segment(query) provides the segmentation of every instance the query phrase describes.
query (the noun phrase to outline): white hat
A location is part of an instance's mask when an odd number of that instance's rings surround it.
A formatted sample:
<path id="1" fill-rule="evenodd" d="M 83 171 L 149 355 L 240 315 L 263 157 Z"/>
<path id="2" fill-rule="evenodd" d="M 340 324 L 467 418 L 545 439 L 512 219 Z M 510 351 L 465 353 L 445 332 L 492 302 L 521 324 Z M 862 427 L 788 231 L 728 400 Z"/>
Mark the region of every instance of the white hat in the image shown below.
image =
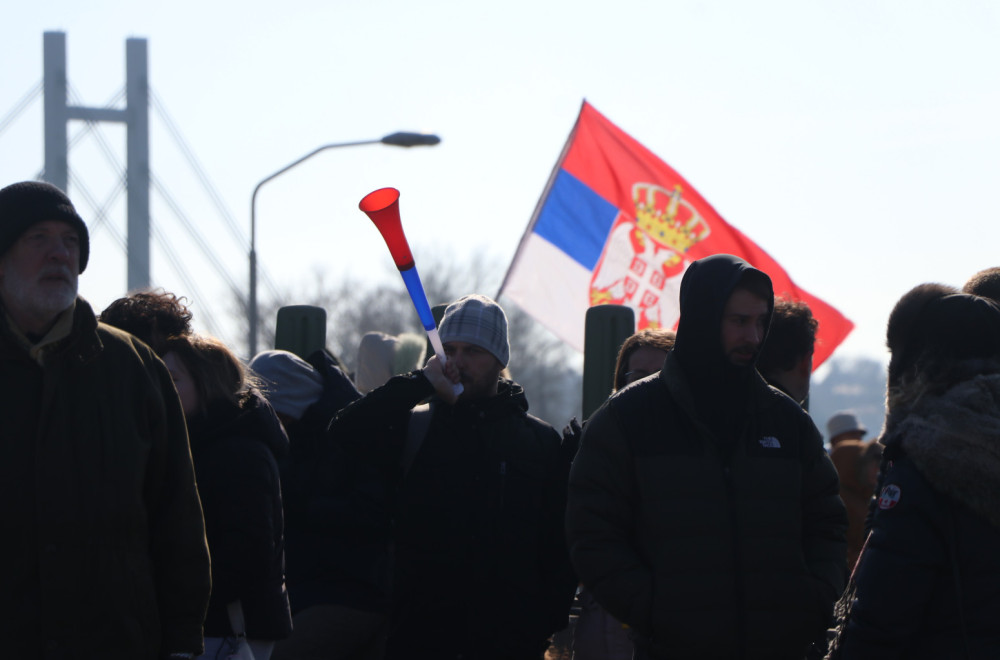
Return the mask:
<path id="1" fill-rule="evenodd" d="M 427 340 L 421 336 L 414 333 L 405 333 L 395 336 L 376 331 L 366 333 L 362 338 L 359 347 L 355 383 L 358 390 L 362 393 L 366 393 L 383 384 L 394 375 L 404 374 L 419 368 L 424 362 Z"/>
<path id="2" fill-rule="evenodd" d="M 856 414 L 852 411 L 838 411 L 827 422 L 828 435 L 829 439 L 834 438 L 843 433 L 853 431 L 859 431 L 863 434 L 867 432 L 867 428 L 861 423 Z"/>

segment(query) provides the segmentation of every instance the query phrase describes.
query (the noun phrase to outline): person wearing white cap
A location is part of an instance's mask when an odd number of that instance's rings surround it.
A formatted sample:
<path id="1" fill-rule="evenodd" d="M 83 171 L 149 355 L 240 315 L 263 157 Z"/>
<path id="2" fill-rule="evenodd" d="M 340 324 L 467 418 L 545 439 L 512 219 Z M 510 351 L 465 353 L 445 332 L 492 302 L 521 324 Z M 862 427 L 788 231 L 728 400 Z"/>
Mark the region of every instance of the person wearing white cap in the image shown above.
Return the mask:
<path id="1" fill-rule="evenodd" d="M 492 299 L 473 294 L 448 305 L 438 331 L 448 360 L 444 367 L 435 355 L 423 369 L 392 378 L 338 414 L 329 431 L 362 464 L 379 466 L 386 476 L 386 488 L 392 493 L 393 591 L 386 659 L 542 659 L 549 636 L 567 625 L 569 609 L 576 584 L 563 535 L 568 460 L 560 454 L 560 435 L 548 424 L 528 414 L 522 387 L 500 376 L 510 357 L 506 314 Z M 452 385 L 460 382 L 464 390 L 457 397 Z M 417 406 L 429 397 L 429 405 Z"/>
<path id="2" fill-rule="evenodd" d="M 832 415 L 827 423 L 827 431 L 830 444 L 830 456 L 838 473 L 840 495 L 848 514 L 846 569 L 851 570 L 859 558 L 865 539 L 865 522 L 868 512 L 868 505 L 874 490 L 881 448 L 875 441 L 863 442 L 867 429 L 852 410 L 842 410 Z"/>
<path id="3" fill-rule="evenodd" d="M 846 410 L 837 412 L 827 421 L 828 441 L 832 449 L 840 443 L 847 440 L 855 440 L 860 441 L 867 432 L 867 428 L 863 425 L 857 416 L 853 411 Z"/>

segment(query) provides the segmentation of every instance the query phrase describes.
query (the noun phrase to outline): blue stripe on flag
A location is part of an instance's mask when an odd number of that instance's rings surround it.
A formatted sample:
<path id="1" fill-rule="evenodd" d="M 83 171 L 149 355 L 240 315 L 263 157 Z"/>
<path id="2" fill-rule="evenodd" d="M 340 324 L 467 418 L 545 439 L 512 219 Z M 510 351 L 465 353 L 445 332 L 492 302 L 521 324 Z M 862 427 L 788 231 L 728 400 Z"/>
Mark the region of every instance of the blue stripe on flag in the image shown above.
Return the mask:
<path id="1" fill-rule="evenodd" d="M 578 179 L 564 170 L 560 170 L 545 202 L 533 231 L 567 254 L 585 268 L 592 271 L 596 266 L 612 226 L 618 214 L 618 209 L 597 194 Z"/>

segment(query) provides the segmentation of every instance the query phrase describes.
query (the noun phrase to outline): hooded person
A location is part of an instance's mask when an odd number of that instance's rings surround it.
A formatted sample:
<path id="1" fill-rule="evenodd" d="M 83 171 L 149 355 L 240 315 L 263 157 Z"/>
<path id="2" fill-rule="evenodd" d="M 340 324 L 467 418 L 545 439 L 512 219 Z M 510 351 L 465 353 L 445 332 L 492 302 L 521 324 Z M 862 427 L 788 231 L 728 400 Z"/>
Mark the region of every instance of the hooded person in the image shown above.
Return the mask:
<path id="1" fill-rule="evenodd" d="M 448 362 L 444 367 L 435 355 L 423 369 L 393 377 L 339 413 L 330 426 L 330 433 L 360 465 L 377 466 L 383 473 L 393 541 L 392 601 L 386 659 L 461 658 L 542 660 L 552 634 L 567 625 L 570 604 L 577 584 L 569 563 L 563 532 L 568 462 L 560 452 L 560 436 L 550 425 L 530 415 L 523 388 L 500 375 L 510 356 L 506 316 L 498 304 L 485 296 L 471 294 L 447 306 L 439 330 Z"/>
<path id="2" fill-rule="evenodd" d="M 680 293 L 681 314 L 675 344 L 658 376 L 644 379 L 616 393 L 590 418 L 570 474 L 567 533 L 573 564 L 582 582 L 611 614 L 634 630 L 637 658 L 800 660 L 825 637 L 834 602 L 843 588 L 846 518 L 834 469 L 812 420 L 793 400 L 766 384 L 754 367 L 774 303 L 768 275 L 731 255 L 717 255 L 692 263 L 683 277 Z"/>
<path id="3" fill-rule="evenodd" d="M 872 530 L 855 570 L 849 610 L 835 647 L 838 658 L 892 658 L 923 659 L 1000 657 L 1000 571 L 995 560 L 1000 551 L 1000 314 L 997 304 L 981 297 L 942 290 L 929 296 L 926 287 L 903 296 L 889 320 L 894 379 L 890 384 L 885 427 L 879 439 L 884 448 L 880 486 L 872 503 Z M 913 321 L 905 335 L 896 332 L 903 317 Z"/>

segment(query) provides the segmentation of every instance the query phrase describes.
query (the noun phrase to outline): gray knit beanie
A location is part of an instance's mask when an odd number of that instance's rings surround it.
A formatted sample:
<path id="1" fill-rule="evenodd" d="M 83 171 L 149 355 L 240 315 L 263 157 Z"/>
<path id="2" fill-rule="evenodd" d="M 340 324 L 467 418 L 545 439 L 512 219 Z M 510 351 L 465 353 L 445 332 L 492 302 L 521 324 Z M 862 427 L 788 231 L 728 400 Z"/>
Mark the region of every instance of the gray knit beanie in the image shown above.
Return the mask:
<path id="1" fill-rule="evenodd" d="M 262 389 L 267 400 L 277 412 L 297 420 L 301 419 L 307 409 L 319 400 L 323 390 L 323 379 L 321 374 L 310 364 L 293 353 L 282 350 L 268 350 L 258 354 L 249 362 L 249 368 L 266 381 Z"/>
<path id="2" fill-rule="evenodd" d="M 503 366 L 507 366 L 509 359 L 509 349 L 507 319 L 501 307 L 490 298 L 477 294 L 462 297 L 449 305 L 445 310 L 439 331 L 442 342 L 460 341 L 478 346 L 488 351 L 498 359 Z"/>
<path id="3" fill-rule="evenodd" d="M 85 224 L 64 192 L 50 183 L 37 181 L 25 181 L 10 185 L 0 190 L 0 256 L 4 255 L 24 232 L 31 226 L 41 221 L 64 221 L 74 227 L 79 235 L 79 272 L 83 272 L 86 267 L 89 256 L 89 234 Z"/>

